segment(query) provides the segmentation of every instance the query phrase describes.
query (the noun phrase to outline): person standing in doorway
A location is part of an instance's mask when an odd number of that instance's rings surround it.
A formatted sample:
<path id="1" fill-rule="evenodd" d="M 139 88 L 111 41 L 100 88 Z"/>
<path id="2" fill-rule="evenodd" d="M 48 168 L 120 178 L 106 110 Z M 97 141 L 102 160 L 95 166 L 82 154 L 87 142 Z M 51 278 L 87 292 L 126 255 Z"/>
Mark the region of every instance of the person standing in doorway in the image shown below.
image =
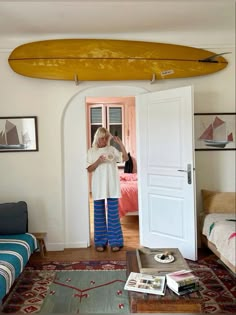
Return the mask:
<path id="1" fill-rule="evenodd" d="M 106 248 L 108 244 L 113 252 L 119 251 L 123 246 L 123 235 L 120 222 L 118 202 L 118 198 L 120 198 L 120 183 L 117 163 L 128 160 L 128 155 L 124 145 L 118 136 L 112 136 L 106 128 L 99 127 L 95 133 L 92 146 L 87 153 L 87 170 L 92 173 L 92 196 L 94 204 L 94 241 L 95 247 L 98 252 L 103 252 Z M 110 145 L 110 140 L 113 139 L 120 147 L 121 152 L 116 149 L 115 147 Z M 106 203 L 107 205 L 107 217 L 106 214 Z"/>

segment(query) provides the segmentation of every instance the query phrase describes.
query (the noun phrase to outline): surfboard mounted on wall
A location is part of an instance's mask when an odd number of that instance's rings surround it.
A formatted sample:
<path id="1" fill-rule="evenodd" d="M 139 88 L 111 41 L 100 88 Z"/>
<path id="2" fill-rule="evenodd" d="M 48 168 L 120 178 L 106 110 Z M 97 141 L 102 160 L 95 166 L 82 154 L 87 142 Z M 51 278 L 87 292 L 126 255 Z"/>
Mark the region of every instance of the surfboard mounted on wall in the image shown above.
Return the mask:
<path id="1" fill-rule="evenodd" d="M 133 80 L 148 80 L 152 81 L 165 79 L 182 78 L 206 75 L 219 71 L 225 68 L 228 63 L 222 55 L 207 50 L 179 45 L 149 42 L 121 40 L 93 39 L 59 39 L 57 40 L 48 40 L 29 43 L 19 46 L 13 50 L 8 59 L 11 68 L 17 73 L 24 76 L 35 78 L 58 80 L 89 81 Z"/>

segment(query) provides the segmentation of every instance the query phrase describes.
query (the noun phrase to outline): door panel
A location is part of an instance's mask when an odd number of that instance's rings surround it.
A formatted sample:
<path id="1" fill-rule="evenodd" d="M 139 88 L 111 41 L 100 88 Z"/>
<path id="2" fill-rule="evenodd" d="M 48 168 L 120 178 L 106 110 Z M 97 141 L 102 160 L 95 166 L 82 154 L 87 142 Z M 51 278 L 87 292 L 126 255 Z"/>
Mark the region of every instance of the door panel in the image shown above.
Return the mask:
<path id="1" fill-rule="evenodd" d="M 153 248 L 162 247 L 176 247 L 180 249 L 184 257 L 194 260 L 197 260 L 196 247 L 196 221 L 195 198 L 195 186 L 193 172 L 194 155 L 193 154 L 193 109 L 192 87 L 181 88 L 158 92 L 144 94 L 136 97 L 137 133 L 138 173 L 140 173 L 139 179 L 139 202 L 140 224 L 140 239 L 141 245 Z M 187 164 L 189 168 L 191 174 L 187 174 Z M 188 176 L 191 177 L 191 183 L 188 182 Z"/>

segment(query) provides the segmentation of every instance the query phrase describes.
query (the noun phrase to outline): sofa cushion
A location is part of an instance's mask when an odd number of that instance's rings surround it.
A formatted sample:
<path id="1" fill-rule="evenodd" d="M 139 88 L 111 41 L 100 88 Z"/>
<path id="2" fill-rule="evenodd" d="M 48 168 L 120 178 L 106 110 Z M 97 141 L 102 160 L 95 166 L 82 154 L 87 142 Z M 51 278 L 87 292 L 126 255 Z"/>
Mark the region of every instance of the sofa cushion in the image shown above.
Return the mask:
<path id="1" fill-rule="evenodd" d="M 0 234 L 20 234 L 28 232 L 28 215 L 27 206 L 26 202 L 22 201 L 17 202 L 5 203 L 0 204 Z"/>
<path id="2" fill-rule="evenodd" d="M 236 209 L 235 198 L 236 193 L 234 192 L 220 192 L 216 191 L 202 190 L 202 194 L 203 208 L 205 213 L 235 213 Z"/>

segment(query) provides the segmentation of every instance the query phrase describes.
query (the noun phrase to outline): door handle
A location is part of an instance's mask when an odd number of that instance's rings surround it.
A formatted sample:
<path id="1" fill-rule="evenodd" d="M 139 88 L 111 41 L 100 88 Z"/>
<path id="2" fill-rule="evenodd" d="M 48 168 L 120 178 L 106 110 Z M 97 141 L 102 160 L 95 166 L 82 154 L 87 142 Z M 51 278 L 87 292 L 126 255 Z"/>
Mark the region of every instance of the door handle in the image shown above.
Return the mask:
<path id="1" fill-rule="evenodd" d="M 187 180 L 188 184 L 192 184 L 192 175 L 191 168 L 191 164 L 187 164 L 187 170 L 181 169 L 177 170 L 180 172 L 184 172 L 187 173 Z"/>

